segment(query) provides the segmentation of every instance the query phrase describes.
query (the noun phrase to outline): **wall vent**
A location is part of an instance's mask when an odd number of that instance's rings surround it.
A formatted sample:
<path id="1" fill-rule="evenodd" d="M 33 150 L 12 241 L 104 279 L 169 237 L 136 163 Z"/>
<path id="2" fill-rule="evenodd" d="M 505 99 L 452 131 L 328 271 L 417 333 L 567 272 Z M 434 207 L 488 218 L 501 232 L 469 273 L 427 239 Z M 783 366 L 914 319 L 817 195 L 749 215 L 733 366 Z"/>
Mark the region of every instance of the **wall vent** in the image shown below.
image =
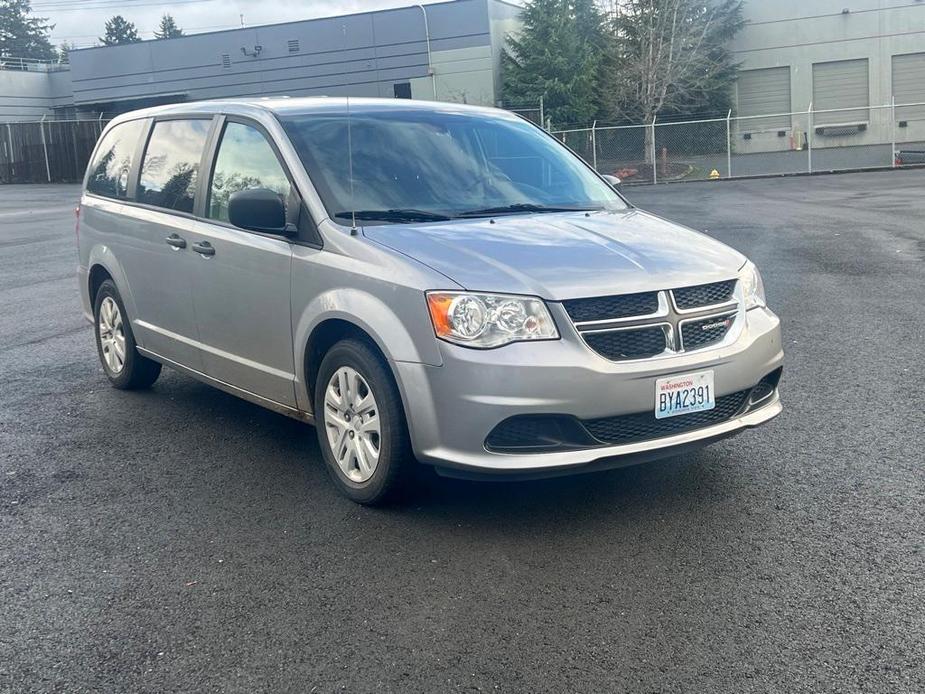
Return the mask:
<path id="1" fill-rule="evenodd" d="M 288 41 L 288 49 L 289 53 L 298 53 L 300 50 L 300 43 L 298 39 L 293 39 Z"/>
<path id="2" fill-rule="evenodd" d="M 231 66 L 231 62 L 230 55 L 226 54 L 222 54 L 222 65 L 224 69 L 229 69 Z"/>

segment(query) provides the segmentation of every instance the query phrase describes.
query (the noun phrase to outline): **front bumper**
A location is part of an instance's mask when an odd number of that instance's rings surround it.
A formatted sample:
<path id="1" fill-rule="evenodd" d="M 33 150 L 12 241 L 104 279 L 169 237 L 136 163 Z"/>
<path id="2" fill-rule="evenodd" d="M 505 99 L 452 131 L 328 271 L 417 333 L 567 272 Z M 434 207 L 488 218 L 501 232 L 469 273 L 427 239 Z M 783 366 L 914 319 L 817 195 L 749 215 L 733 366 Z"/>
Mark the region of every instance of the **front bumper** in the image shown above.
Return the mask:
<path id="1" fill-rule="evenodd" d="M 612 362 L 596 354 L 587 347 L 567 321 L 557 321 L 563 338 L 557 341 L 519 343 L 492 350 L 473 350 L 442 342 L 443 366 L 437 367 L 400 361 L 395 366 L 408 417 L 413 448 L 418 459 L 463 476 L 502 475 L 538 476 L 631 464 L 669 455 L 731 435 L 764 422 L 781 413 L 779 393 L 775 392 L 755 409 L 725 421 L 691 431 L 628 444 L 539 453 L 500 453 L 486 450 L 485 439 L 498 423 L 517 415 L 555 414 L 588 420 L 654 410 L 655 378 L 712 368 L 717 397 L 753 388 L 763 377 L 781 366 L 783 358 L 779 320 L 768 308 L 748 310 L 742 331 L 732 345 L 640 361 Z"/>

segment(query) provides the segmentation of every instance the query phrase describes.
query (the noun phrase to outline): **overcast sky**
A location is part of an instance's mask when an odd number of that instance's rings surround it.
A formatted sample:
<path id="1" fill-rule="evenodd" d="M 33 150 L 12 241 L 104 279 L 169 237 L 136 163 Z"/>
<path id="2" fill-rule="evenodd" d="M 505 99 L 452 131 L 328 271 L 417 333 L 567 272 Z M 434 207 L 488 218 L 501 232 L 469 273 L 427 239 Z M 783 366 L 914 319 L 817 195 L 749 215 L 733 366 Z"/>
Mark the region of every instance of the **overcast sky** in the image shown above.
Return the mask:
<path id="1" fill-rule="evenodd" d="M 32 0 L 34 14 L 48 18 L 55 26 L 52 32 L 52 43 L 57 45 L 66 40 L 82 47 L 94 45 L 98 37 L 103 35 L 105 21 L 115 14 L 120 14 L 135 24 L 143 39 L 152 38 L 161 17 L 166 11 L 172 14 L 181 28 L 190 33 L 240 27 L 242 13 L 247 25 L 266 24 L 404 6 L 416 4 L 415 0 L 175 0 L 171 2 L 157 2 L 153 0 Z M 426 3 L 437 0 L 422 0 Z"/>

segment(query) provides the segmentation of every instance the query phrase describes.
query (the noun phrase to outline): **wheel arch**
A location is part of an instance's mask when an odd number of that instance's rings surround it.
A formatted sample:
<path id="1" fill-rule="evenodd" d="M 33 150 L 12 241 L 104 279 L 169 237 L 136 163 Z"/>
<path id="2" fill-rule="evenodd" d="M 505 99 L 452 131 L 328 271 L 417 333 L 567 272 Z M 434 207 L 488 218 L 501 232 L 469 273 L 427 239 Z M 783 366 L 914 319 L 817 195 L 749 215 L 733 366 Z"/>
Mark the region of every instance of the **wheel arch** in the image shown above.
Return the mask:
<path id="1" fill-rule="evenodd" d="M 434 353 L 424 354 L 400 318 L 386 303 L 369 293 L 354 289 L 342 289 L 323 293 L 314 299 L 301 314 L 294 324 L 295 363 L 297 374 L 296 395 L 302 409 L 312 412 L 315 381 L 321 360 L 328 349 L 342 339 L 353 337 L 367 342 L 382 359 L 397 386 L 407 413 L 407 400 L 398 370 L 394 368 L 394 361 L 433 362 Z M 440 356 L 434 344 L 433 352 Z"/>
<path id="2" fill-rule="evenodd" d="M 366 343 L 379 357 L 395 379 L 395 375 L 383 350 L 370 333 L 355 323 L 345 319 L 332 317 L 322 321 L 315 326 L 308 338 L 303 351 L 303 364 L 304 380 L 309 398 L 313 397 L 321 362 L 326 354 L 335 344 L 346 339 L 353 339 Z"/>
<path id="3" fill-rule="evenodd" d="M 84 288 L 89 299 L 89 305 L 92 311 L 99 286 L 107 279 L 111 279 L 116 287 L 130 318 L 138 316 L 135 303 L 128 280 L 122 267 L 108 246 L 100 245 L 92 249 L 87 263 L 88 271 L 86 286 Z"/>
<path id="4" fill-rule="evenodd" d="M 112 274 L 106 269 L 104 265 L 97 263 L 90 268 L 88 275 L 88 289 L 91 308 L 95 305 L 96 297 L 101 285 L 107 280 L 112 280 Z"/>

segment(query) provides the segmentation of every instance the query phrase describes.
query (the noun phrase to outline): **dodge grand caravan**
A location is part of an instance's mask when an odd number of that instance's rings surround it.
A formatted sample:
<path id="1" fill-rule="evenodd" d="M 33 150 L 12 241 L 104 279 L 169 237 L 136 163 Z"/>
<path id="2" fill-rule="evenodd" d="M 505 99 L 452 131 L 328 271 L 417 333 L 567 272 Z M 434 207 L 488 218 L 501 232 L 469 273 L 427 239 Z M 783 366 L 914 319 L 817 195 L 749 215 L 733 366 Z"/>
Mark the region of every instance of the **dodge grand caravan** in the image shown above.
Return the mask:
<path id="1" fill-rule="evenodd" d="M 554 475 L 642 462 L 698 447 L 770 420 L 781 411 L 778 387 L 783 356 L 778 318 L 767 308 L 761 277 L 747 258 L 720 242 L 637 209 L 571 151 L 539 128 L 502 110 L 409 101 L 316 98 L 182 104 L 133 112 L 117 118 L 104 130 L 88 167 L 78 213 L 79 283 L 85 314 L 93 323 L 102 368 L 116 389 L 150 387 L 164 364 L 252 402 L 315 425 L 323 458 L 336 485 L 355 502 L 374 503 L 395 490 L 415 460 L 436 466 L 442 474 L 480 478 Z"/>

